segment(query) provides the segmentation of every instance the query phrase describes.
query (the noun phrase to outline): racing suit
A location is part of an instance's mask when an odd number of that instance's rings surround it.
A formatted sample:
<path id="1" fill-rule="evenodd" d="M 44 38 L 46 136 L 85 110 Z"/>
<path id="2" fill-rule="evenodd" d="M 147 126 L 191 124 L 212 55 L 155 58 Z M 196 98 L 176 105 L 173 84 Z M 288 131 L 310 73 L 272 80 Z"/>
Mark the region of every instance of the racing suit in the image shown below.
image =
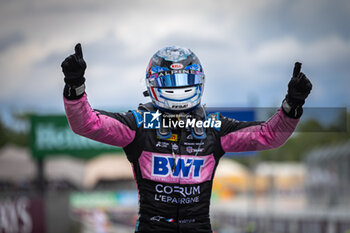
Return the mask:
<path id="1" fill-rule="evenodd" d="M 97 110 L 93 110 L 89 105 L 86 94 L 78 100 L 70 100 L 64 98 L 65 110 L 70 125 L 73 131 L 78 134 L 100 142 L 123 148 L 132 166 L 139 193 L 139 216 L 136 227 L 135 232 L 142 233 L 146 232 L 161 233 L 189 232 L 200 233 L 212 233 L 209 216 L 209 209 L 212 184 L 216 168 L 221 157 L 227 152 L 235 152 L 264 150 L 278 147 L 285 143 L 294 130 L 299 120 L 287 117 L 281 109 L 266 122 L 241 122 L 224 117 L 220 113 L 209 115 L 221 121 L 221 128 L 205 128 L 206 137 L 201 139 L 194 138 L 190 128 L 178 128 L 172 129 L 172 136 L 166 139 L 159 137 L 155 129 L 144 129 L 142 122 L 142 111 L 155 111 L 151 104 L 142 105 L 136 110 L 123 113 L 114 113 Z"/>

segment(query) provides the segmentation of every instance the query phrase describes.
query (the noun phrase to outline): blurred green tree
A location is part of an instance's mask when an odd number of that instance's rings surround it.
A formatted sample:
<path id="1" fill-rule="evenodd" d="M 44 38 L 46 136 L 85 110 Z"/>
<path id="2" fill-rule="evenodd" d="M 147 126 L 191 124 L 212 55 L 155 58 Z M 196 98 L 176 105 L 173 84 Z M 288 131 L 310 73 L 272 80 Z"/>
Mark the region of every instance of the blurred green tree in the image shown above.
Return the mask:
<path id="1" fill-rule="evenodd" d="M 29 140 L 28 131 L 17 131 L 13 129 L 6 127 L 1 118 L 0 119 L 0 148 L 8 144 L 12 144 L 17 145 L 23 147 L 28 147 L 29 145 Z"/>
<path id="2" fill-rule="evenodd" d="M 345 114 L 347 115 L 341 114 L 340 117 L 334 123 L 327 126 L 323 126 L 320 122 L 315 119 L 311 119 L 301 124 L 300 125 L 296 133 L 281 147 L 276 149 L 265 151 L 260 152 L 260 160 L 277 161 L 301 161 L 307 153 L 315 147 L 329 145 L 345 141 L 350 140 L 350 129 L 349 125 L 350 119 L 350 113 Z"/>

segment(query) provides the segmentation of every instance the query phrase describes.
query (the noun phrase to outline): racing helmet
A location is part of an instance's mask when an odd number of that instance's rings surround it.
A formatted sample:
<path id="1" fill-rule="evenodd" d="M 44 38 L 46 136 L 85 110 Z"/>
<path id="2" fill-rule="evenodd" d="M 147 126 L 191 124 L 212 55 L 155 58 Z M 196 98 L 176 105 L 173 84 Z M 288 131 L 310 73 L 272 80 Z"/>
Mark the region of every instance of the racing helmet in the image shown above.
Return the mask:
<path id="1" fill-rule="evenodd" d="M 200 103 L 204 87 L 204 73 L 198 57 L 189 49 L 177 46 L 170 46 L 159 50 L 151 58 L 146 71 L 146 82 L 148 94 L 151 97 L 153 105 L 158 108 L 167 111 L 177 112 L 186 111 L 190 111 L 199 105 Z"/>

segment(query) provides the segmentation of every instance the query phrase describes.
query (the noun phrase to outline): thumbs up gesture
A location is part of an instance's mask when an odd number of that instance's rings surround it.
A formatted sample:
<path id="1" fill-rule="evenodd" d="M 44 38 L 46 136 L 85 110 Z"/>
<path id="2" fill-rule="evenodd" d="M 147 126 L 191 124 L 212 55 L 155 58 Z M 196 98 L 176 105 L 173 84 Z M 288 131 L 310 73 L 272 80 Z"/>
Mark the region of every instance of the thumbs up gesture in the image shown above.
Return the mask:
<path id="1" fill-rule="evenodd" d="M 61 64 L 62 70 L 65 76 L 64 80 L 66 84 L 64 91 L 64 96 L 67 98 L 71 99 L 75 99 L 80 98 L 83 94 L 85 90 L 85 86 L 84 82 L 85 82 L 84 74 L 87 67 L 86 63 L 83 58 L 82 48 L 80 43 L 78 43 L 75 47 L 75 53 L 67 57 Z"/>
<path id="2" fill-rule="evenodd" d="M 292 106 L 302 106 L 305 102 L 305 100 L 310 93 L 312 88 L 312 85 L 310 81 L 305 75 L 304 73 L 300 72 L 301 68 L 301 63 L 297 62 L 296 62 L 294 67 L 293 74 L 293 75 L 288 85 L 288 92 L 286 98 L 287 102 Z"/>
<path id="3" fill-rule="evenodd" d="M 85 71 L 87 67 L 86 63 L 83 58 L 82 48 L 80 43 L 78 43 L 75 47 L 75 53 L 67 57 L 61 64 L 62 70 L 65 76 L 65 79 L 66 83 L 73 82 L 83 79 Z"/>
<path id="4" fill-rule="evenodd" d="M 295 118 L 299 118 L 302 114 L 303 110 L 302 107 L 304 104 L 306 99 L 310 93 L 312 88 L 312 85 L 310 81 L 306 76 L 305 74 L 301 72 L 301 63 L 297 62 L 296 62 L 294 67 L 293 74 L 292 78 L 288 84 L 288 91 L 285 99 L 283 103 L 283 109 L 288 116 Z"/>

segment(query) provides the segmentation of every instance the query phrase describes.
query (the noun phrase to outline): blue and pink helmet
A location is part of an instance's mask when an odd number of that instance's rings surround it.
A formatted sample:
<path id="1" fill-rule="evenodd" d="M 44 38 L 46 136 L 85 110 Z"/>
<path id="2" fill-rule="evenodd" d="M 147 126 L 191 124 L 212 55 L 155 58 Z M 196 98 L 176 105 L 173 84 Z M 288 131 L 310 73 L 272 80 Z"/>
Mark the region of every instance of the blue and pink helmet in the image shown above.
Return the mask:
<path id="1" fill-rule="evenodd" d="M 167 111 L 179 112 L 186 111 L 190 111 L 197 107 L 200 103 L 204 87 L 204 73 L 198 57 L 189 49 L 177 46 L 173 46 L 169 47 L 166 47 L 156 52 L 152 57 L 146 71 L 146 83 L 148 91 L 154 105 L 158 108 Z"/>

